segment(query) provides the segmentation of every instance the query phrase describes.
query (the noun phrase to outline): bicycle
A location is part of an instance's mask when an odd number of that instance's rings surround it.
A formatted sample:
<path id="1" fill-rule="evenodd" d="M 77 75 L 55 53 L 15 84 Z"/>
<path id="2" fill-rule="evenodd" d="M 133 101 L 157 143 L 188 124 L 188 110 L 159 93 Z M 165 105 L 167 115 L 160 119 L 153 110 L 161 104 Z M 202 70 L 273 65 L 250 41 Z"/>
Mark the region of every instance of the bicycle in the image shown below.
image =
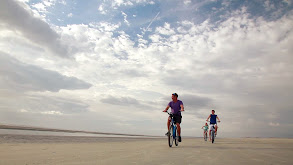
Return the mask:
<path id="1" fill-rule="evenodd" d="M 211 130 L 211 138 L 213 144 L 216 136 L 215 132 L 215 128 L 214 125 L 212 126 L 210 132 Z M 219 122 L 219 121 L 218 120 L 218 122 Z"/>
<path id="2" fill-rule="evenodd" d="M 171 121 L 169 129 L 167 133 L 168 135 L 168 141 L 169 147 L 172 147 L 173 143 L 174 140 L 175 142 L 175 144 L 177 147 L 179 142 L 178 141 L 179 136 L 178 138 L 177 133 L 177 126 L 174 122 L 173 117 L 174 115 L 172 113 L 166 112 L 168 113 L 170 118 L 171 118 Z"/>
<path id="3" fill-rule="evenodd" d="M 208 132 L 207 130 L 204 134 L 204 140 L 207 141 L 207 132 Z"/>
<path id="4" fill-rule="evenodd" d="M 211 128 L 211 135 L 212 143 L 214 143 L 215 137 L 215 129 L 214 124 Z"/>

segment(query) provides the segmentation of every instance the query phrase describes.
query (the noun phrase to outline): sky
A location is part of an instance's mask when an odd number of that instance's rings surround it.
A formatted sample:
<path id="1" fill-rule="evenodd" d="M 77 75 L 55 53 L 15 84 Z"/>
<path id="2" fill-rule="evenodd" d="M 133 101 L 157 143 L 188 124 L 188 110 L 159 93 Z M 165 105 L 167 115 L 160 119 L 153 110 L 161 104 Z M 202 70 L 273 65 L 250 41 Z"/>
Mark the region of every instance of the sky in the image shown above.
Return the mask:
<path id="1" fill-rule="evenodd" d="M 162 112 L 170 101 L 172 93 L 177 92 L 186 109 L 182 114 L 182 136 L 202 136 L 202 127 L 213 108 L 220 119 L 218 137 L 286 137 L 293 138 L 293 82 L 293 0 L 246 0 L 240 1 L 218 0 L 51 0 L 0 0 L 0 124 L 10 124 L 65 129 L 164 136 L 167 129 L 167 114 Z"/>

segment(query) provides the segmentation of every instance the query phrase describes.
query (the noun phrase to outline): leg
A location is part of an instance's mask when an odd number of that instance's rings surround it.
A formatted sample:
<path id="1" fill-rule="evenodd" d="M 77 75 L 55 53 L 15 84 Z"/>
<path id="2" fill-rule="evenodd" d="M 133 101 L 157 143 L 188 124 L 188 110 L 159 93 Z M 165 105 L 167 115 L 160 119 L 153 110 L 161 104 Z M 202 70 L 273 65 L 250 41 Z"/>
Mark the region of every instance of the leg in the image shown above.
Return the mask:
<path id="1" fill-rule="evenodd" d="M 177 127 L 177 130 L 178 136 L 181 136 L 181 131 L 180 124 L 178 123 L 176 123 Z"/>
<path id="2" fill-rule="evenodd" d="M 168 117 L 167 124 L 167 128 L 168 132 L 171 124 L 171 121 L 170 117 Z"/>
<path id="3" fill-rule="evenodd" d="M 215 125 L 215 134 L 217 134 L 217 129 L 218 129 L 217 125 Z"/>
<path id="4" fill-rule="evenodd" d="M 167 133 L 164 134 L 167 136 L 169 135 L 169 130 L 171 123 L 171 119 L 172 118 L 168 117 L 167 124 L 167 131 L 168 129 Z"/>
<path id="5" fill-rule="evenodd" d="M 211 130 L 209 130 L 209 138 L 211 142 Z"/>

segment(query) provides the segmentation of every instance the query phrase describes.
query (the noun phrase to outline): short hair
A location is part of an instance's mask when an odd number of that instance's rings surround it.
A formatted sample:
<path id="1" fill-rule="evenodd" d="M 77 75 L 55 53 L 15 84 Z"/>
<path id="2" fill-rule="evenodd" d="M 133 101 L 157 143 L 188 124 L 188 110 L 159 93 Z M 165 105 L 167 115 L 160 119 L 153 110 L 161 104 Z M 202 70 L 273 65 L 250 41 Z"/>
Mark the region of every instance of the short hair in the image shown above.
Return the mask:
<path id="1" fill-rule="evenodd" d="M 214 111 L 215 113 L 215 110 L 211 110 Z"/>
<path id="2" fill-rule="evenodd" d="M 178 97 L 178 94 L 176 93 L 171 94 L 175 96 Z"/>

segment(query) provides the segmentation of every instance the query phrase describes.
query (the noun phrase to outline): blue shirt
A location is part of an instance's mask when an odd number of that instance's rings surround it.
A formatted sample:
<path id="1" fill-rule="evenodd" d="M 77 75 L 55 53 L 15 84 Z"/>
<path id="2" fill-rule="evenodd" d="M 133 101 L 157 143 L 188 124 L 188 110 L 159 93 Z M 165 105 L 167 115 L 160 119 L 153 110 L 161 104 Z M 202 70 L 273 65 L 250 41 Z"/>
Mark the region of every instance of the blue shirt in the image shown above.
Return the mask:
<path id="1" fill-rule="evenodd" d="M 180 113 L 181 107 L 179 106 L 184 104 L 183 103 L 181 100 L 177 100 L 176 104 L 174 101 L 169 102 L 169 104 L 168 104 L 171 108 L 171 110 L 172 114 L 181 115 L 181 111 Z"/>
<path id="2" fill-rule="evenodd" d="M 211 115 L 210 120 L 210 124 L 216 124 L 217 122 L 216 117 L 217 119 L 217 115 L 215 115 L 211 114 L 210 117 Z"/>

